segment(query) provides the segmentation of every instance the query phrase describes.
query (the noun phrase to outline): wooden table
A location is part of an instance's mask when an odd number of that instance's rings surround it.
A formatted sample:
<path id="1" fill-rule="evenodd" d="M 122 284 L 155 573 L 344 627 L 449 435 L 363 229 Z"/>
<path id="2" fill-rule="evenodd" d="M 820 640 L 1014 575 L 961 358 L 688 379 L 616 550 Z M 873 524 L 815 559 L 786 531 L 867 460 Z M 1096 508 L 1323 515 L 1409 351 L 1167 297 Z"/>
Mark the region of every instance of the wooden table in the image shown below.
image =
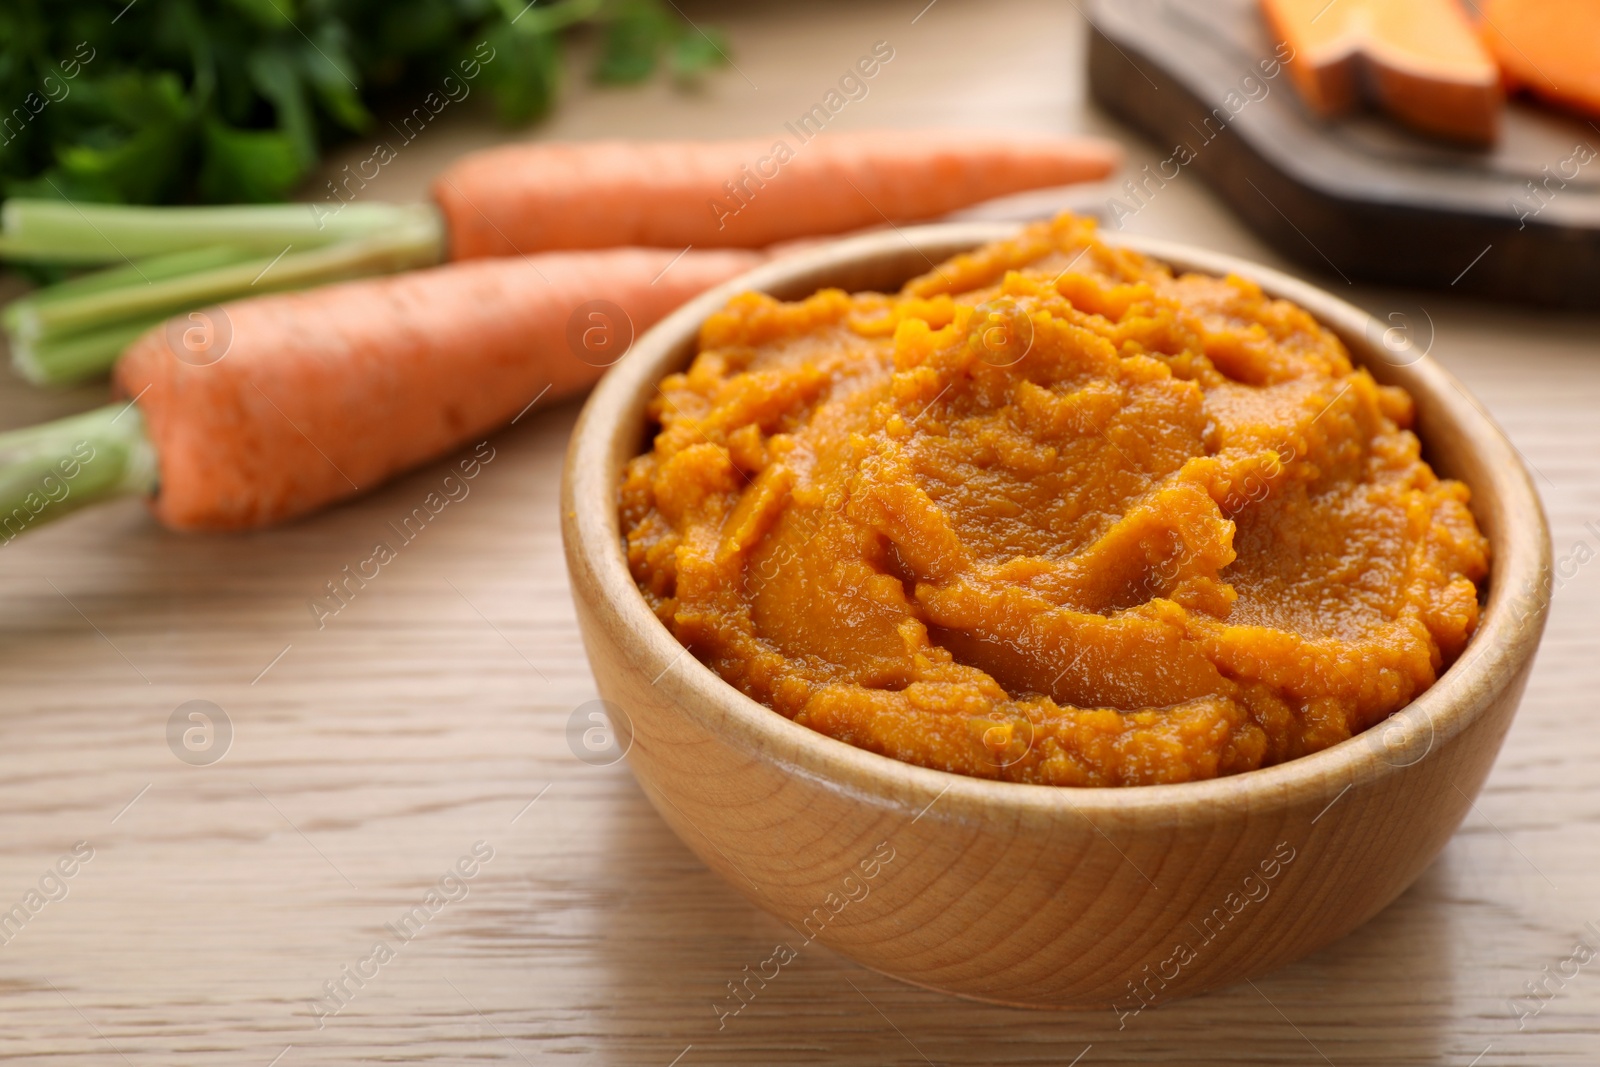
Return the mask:
<path id="1" fill-rule="evenodd" d="M 555 510 L 558 466 L 575 407 L 553 408 L 492 439 L 495 457 L 470 488 L 321 630 L 307 604 L 442 480 L 444 464 L 420 471 L 349 506 L 285 529 L 245 537 L 180 537 L 160 531 L 134 501 L 68 519 L 0 549 L 7 604 L 0 647 L 0 912 L 44 884 L 54 896 L 0 947 L 0 1058 L 28 1063 L 213 1063 L 241 1067 L 366 1061 L 669 1064 L 1261 1063 L 1586 1064 L 1600 1063 L 1600 962 L 1591 962 L 1520 1025 L 1508 1001 L 1566 961 L 1586 923 L 1600 924 L 1600 730 L 1594 726 L 1600 542 L 1600 320 L 1349 286 L 1319 279 L 1382 315 L 1401 311 L 1493 412 L 1535 468 L 1564 570 L 1538 668 L 1495 773 L 1464 826 L 1417 886 L 1369 925 L 1318 955 L 1252 983 L 1144 1013 L 1120 1031 L 1112 1012 L 1048 1015 L 970 1004 L 901 985 L 813 947 L 721 1031 L 711 1005 L 745 966 L 765 958 L 786 931 L 711 875 L 665 828 L 621 764 L 595 768 L 575 758 L 567 736 L 572 710 L 596 695 L 568 603 Z M 1101 131 L 1130 140 L 1134 165 L 1160 157 L 1083 107 L 1080 16 L 1054 0 L 857 2 L 690 10 L 730 30 L 739 69 L 722 72 L 700 93 L 595 90 L 576 80 L 560 115 L 539 136 L 775 134 L 881 39 L 896 55 L 840 125 L 965 123 Z M 1166 187 L 1129 226 L 1275 262 L 1190 176 Z M 413 198 L 444 158 L 497 135 L 479 120 L 445 118 L 390 166 L 372 195 Z M 169 718 L 191 699 L 223 708 L 234 734 L 224 759 L 203 766 L 180 762 L 167 742 Z M 0 418 L 14 426 L 102 402 L 100 389 L 42 394 L 6 381 Z M 388 933 L 478 841 L 479 861 L 408 942 Z M 344 1007 L 320 1021 L 310 1003 L 342 979 Z M 395 946 L 392 960 L 371 960 L 378 939 Z M 64 854 L 72 878 L 45 877 Z"/>

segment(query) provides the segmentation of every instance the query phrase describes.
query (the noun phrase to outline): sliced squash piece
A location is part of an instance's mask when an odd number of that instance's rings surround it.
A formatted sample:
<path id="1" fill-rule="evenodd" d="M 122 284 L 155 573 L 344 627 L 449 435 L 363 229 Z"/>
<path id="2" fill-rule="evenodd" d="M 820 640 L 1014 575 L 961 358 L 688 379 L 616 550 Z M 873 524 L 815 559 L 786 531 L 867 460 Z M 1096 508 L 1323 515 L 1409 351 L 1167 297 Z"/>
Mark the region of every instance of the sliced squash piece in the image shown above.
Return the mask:
<path id="1" fill-rule="evenodd" d="M 1497 137 L 1503 98 L 1499 68 L 1457 0 L 1262 0 L 1263 10 L 1275 33 L 1295 50 L 1289 68 L 1299 92 L 1311 109 L 1326 118 L 1347 114 L 1366 99 L 1416 129 L 1439 137 L 1485 145 Z"/>

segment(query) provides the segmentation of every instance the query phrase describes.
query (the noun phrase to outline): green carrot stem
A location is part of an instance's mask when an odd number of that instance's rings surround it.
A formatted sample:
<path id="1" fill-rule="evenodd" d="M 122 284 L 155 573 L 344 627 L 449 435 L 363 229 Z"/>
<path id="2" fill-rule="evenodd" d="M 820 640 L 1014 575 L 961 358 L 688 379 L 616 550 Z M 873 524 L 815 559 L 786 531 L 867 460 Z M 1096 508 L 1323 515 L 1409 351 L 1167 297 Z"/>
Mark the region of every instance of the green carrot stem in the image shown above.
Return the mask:
<path id="1" fill-rule="evenodd" d="M 9 338 L 13 368 L 19 376 L 33 385 L 60 386 L 86 380 L 106 373 L 127 346 L 151 328 L 167 320 L 166 314 L 149 318 L 135 319 L 56 338 L 27 338 L 13 335 Z"/>
<path id="2" fill-rule="evenodd" d="M 163 258 L 210 259 L 183 273 L 147 277 L 138 264 L 112 269 L 118 276 L 114 283 L 88 286 L 75 294 L 51 287 L 17 301 L 6 311 L 6 325 L 22 337 L 54 337 L 158 312 L 170 313 L 249 293 L 301 287 L 337 279 L 438 263 L 442 251 L 430 230 L 413 227 L 302 251 L 242 258 L 239 250 L 228 246 L 209 250 L 211 257 L 201 257 L 194 251 Z"/>
<path id="3" fill-rule="evenodd" d="M 432 204 L 285 204 L 203 207 L 154 207 L 96 204 L 11 197 L 0 208 L 0 257 L 16 260 L 83 265 L 126 262 L 204 246 L 233 245 L 272 255 L 285 247 L 307 248 L 416 225 L 430 225 L 442 240 L 443 220 Z"/>
<path id="4" fill-rule="evenodd" d="M 18 372 L 35 384 L 63 384 L 106 372 L 126 345 L 145 328 L 167 317 L 234 298 L 435 264 L 444 256 L 438 229 L 424 221 L 415 219 L 388 231 L 306 250 L 259 256 L 233 246 L 190 250 L 110 269 L 41 290 L 15 301 L 4 314 Z"/>
<path id="5" fill-rule="evenodd" d="M 23 531 L 62 516 L 80 507 L 119 496 L 154 492 L 157 481 L 157 460 L 137 407 L 131 403 L 110 405 L 76 416 L 0 434 L 0 544 L 8 543 Z"/>
<path id="6" fill-rule="evenodd" d="M 98 306 L 99 302 L 130 291 L 157 292 L 171 282 L 257 258 L 259 253 L 234 246 L 217 246 L 178 252 L 91 272 L 34 291 L 8 305 L 0 316 L 6 330 L 15 338 L 42 338 L 80 330 L 83 325 L 72 321 L 80 315 L 79 309 Z M 83 321 L 90 323 L 98 321 L 91 316 Z"/>
<path id="7" fill-rule="evenodd" d="M 35 291 L 9 305 L 5 314 L 7 328 L 16 328 L 12 321 L 19 308 L 72 299 L 127 286 L 165 280 L 182 275 L 229 265 L 260 256 L 257 251 L 236 246 L 209 246 L 141 259 L 137 262 L 90 271 Z"/>

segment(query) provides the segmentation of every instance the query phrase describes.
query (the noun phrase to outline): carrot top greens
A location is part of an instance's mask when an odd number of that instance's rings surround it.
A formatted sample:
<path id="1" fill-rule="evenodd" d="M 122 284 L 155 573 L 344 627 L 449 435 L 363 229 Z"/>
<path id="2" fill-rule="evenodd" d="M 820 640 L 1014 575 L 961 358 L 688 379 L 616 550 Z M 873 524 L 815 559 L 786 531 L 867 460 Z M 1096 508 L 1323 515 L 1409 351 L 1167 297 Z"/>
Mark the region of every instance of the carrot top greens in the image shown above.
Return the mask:
<path id="1" fill-rule="evenodd" d="M 719 35 L 688 23 L 668 0 L 155 0 L 83 2 L 8 0 L 0 9 L 0 257 L 25 267 L 40 281 L 58 282 L 76 267 L 108 269 L 37 290 L 6 308 L 3 321 L 17 371 L 36 384 L 62 384 L 102 374 L 137 334 L 175 313 L 241 296 L 426 265 L 442 259 L 441 223 L 432 206 L 360 204 L 276 205 L 305 181 L 325 148 L 341 140 L 408 141 L 441 110 L 481 90 L 508 123 L 538 118 L 553 106 L 568 31 L 589 24 L 601 34 L 593 76 L 604 83 L 632 83 L 649 78 L 666 58 L 680 79 L 727 60 Z M 238 205 L 163 210 L 134 205 Z"/>
<path id="2" fill-rule="evenodd" d="M 690 25 L 667 0 L 126 0 L 9 0 L 0 7 L 0 195 L 130 204 L 264 202 L 284 199 L 309 175 L 325 146 L 379 130 L 392 115 L 407 113 L 428 97 L 464 99 L 463 89 L 482 90 L 508 123 L 536 119 L 552 108 L 560 80 L 564 36 L 577 25 L 594 25 L 602 35 L 593 77 L 616 84 L 649 78 L 666 58 L 681 78 L 726 60 L 718 36 Z"/>

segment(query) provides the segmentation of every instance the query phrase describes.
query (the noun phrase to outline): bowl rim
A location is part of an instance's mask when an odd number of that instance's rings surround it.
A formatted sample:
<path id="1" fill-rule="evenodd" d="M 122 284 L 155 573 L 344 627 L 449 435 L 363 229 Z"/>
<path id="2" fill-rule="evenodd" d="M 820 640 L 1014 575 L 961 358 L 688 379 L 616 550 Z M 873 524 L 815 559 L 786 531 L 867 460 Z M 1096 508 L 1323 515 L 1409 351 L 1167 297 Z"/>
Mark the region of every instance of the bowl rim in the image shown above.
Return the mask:
<path id="1" fill-rule="evenodd" d="M 1384 367 L 1372 339 L 1385 329 L 1373 316 L 1307 282 L 1248 260 L 1137 234 L 1099 233 L 1105 243 L 1142 252 L 1183 271 L 1241 276 L 1301 306 L 1342 338 L 1355 363 L 1428 397 L 1479 460 L 1474 512 L 1483 526 L 1481 488 L 1507 520 L 1493 530 L 1489 596 L 1476 632 L 1451 667 L 1425 692 L 1371 729 L 1329 748 L 1277 765 L 1201 781 L 1139 786 L 1055 786 L 986 779 L 915 765 L 848 744 L 804 727 L 740 692 L 693 656 L 654 615 L 631 577 L 624 553 L 615 493 L 621 466 L 637 452 L 648 395 L 665 375 L 688 365 L 703 321 L 739 292 L 792 290 L 798 280 L 843 271 L 913 250 L 931 262 L 1021 231 L 1021 223 L 938 223 L 863 234 L 772 261 L 700 295 L 644 333 L 591 394 L 572 433 L 560 488 L 563 534 L 574 595 L 653 681 L 663 697 L 728 744 L 877 806 L 922 814 L 939 802 L 941 819 L 985 820 L 1001 809 L 1030 823 L 1076 813 L 1096 825 L 1189 823 L 1201 809 L 1214 817 L 1336 800 L 1346 790 L 1413 766 L 1472 725 L 1516 681 L 1533 656 L 1547 615 L 1551 549 L 1545 513 L 1520 455 L 1480 404 L 1426 352 L 1405 365 Z"/>

